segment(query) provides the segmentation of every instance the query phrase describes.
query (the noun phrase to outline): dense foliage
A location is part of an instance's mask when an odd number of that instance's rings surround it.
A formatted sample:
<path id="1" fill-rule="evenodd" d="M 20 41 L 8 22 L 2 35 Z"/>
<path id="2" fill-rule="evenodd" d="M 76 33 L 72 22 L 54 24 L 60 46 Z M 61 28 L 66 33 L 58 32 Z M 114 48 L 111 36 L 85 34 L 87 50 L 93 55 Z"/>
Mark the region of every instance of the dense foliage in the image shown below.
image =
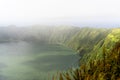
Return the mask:
<path id="1" fill-rule="evenodd" d="M 102 59 L 90 61 L 89 64 L 85 64 L 80 66 L 80 68 L 73 70 L 71 70 L 67 72 L 62 73 L 58 73 L 56 77 L 55 75 L 53 78 L 53 80 L 119 80 L 120 78 L 120 42 L 117 42 L 113 48 L 114 49 L 109 50 L 111 51 L 106 51 L 105 47 L 104 49 L 103 47 L 103 51 L 102 53 L 103 57 Z"/>

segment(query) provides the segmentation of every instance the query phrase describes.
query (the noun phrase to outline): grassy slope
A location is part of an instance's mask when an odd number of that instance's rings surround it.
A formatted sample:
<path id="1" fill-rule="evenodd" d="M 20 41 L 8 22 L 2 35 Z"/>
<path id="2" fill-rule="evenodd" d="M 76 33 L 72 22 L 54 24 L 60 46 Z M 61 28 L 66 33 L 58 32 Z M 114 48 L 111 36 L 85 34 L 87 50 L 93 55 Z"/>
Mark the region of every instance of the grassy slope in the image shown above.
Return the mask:
<path id="1" fill-rule="evenodd" d="M 92 50 L 95 44 L 96 44 L 102 39 L 106 37 L 106 35 L 110 32 L 105 29 L 101 29 L 89 28 L 83 28 L 79 30 L 79 32 L 72 37 L 71 40 L 68 41 L 67 45 L 71 47 L 80 53 L 84 53 L 88 52 Z"/>
<path id="2" fill-rule="evenodd" d="M 96 58 L 99 58 L 103 56 L 100 55 L 96 53 L 98 52 L 102 53 L 102 49 L 105 45 L 105 47 L 113 45 L 113 43 L 117 42 L 119 39 L 120 29 L 111 29 L 95 28 L 89 28 L 85 27 L 87 28 L 72 27 L 68 26 L 69 27 L 63 26 L 59 26 L 61 27 L 51 27 L 53 28 L 49 27 L 50 28 L 45 27 L 39 28 L 40 27 L 32 28 L 26 32 L 28 32 L 28 33 L 32 34 L 32 37 L 28 38 L 29 41 L 31 39 L 33 41 L 38 41 L 38 43 L 42 42 L 43 44 L 43 40 L 44 41 L 50 44 L 52 43 L 53 44 L 60 44 L 68 47 L 74 49 L 72 50 L 76 50 L 81 55 L 85 54 L 85 55 L 82 60 L 82 61 L 86 60 L 85 63 L 88 59 L 89 60 Z M 30 34 L 29 36 L 31 36 Z M 29 32 L 30 31 L 32 32 Z"/>
<path id="3" fill-rule="evenodd" d="M 66 28 L 68 30 L 67 32 L 68 34 L 66 35 L 69 35 L 69 38 L 64 35 L 61 33 L 61 35 L 62 37 L 59 37 L 59 34 L 58 37 L 60 38 L 56 38 L 57 41 L 57 39 L 59 40 L 61 39 L 61 43 L 68 47 L 69 47 L 75 50 L 79 53 L 79 55 L 83 56 L 80 61 L 82 65 L 82 63 L 88 63 L 92 60 L 99 59 L 103 58 L 102 53 L 104 47 L 108 49 L 107 50 L 111 49 L 114 44 L 118 41 L 120 40 L 120 30 L 119 28 L 117 29 L 118 28 L 114 29 L 105 29 L 99 28 L 101 29 L 93 28 L 79 28 L 75 31 L 78 31 L 76 33 L 72 33 L 72 35 L 69 34 L 69 30 L 71 33 L 72 31 L 71 32 L 70 30 Z M 61 38 L 63 37 L 67 38 L 66 39 L 65 41 L 64 38 Z M 73 30 L 73 28 L 70 29 L 74 31 L 76 30 Z M 63 30 L 66 30 L 64 28 L 63 28 Z M 63 32 L 65 31 L 63 31 L 61 31 Z"/>
<path id="4" fill-rule="evenodd" d="M 89 79 L 96 80 L 115 80 L 120 79 L 120 73 L 119 75 L 120 69 L 120 61 L 119 63 L 120 57 L 120 38 L 120 28 L 110 29 L 104 29 L 86 28 L 81 28 L 83 29 L 79 29 L 79 31 L 73 36 L 65 43 L 67 46 L 72 48 L 81 54 L 85 54 L 80 61 L 81 62 L 81 66 L 80 69 L 72 70 L 69 71 L 64 73 L 57 74 L 57 77 L 53 77 L 53 80 L 91 80 Z"/>
<path id="5" fill-rule="evenodd" d="M 57 74 L 57 76 L 53 77 L 53 80 L 120 80 L 120 42 L 117 42 L 113 48 L 109 51 L 105 51 L 107 50 L 104 48 L 102 54 L 103 56 L 104 54 L 103 59 L 99 60 L 93 60 L 88 63 L 90 64 L 85 64 L 80 66 L 80 68 L 75 70 L 71 70 L 67 72 Z"/>
<path id="6" fill-rule="evenodd" d="M 108 51 L 113 48 L 114 44 L 119 41 L 120 41 L 120 29 L 118 28 L 119 29 L 115 28 L 117 29 L 112 29 L 110 32 L 105 38 L 101 39 L 101 41 L 99 41 L 96 45 L 95 44 L 93 49 L 89 54 L 85 55 L 84 54 L 83 60 L 82 58 L 81 62 L 88 62 L 89 64 L 89 61 L 94 60 L 95 60 L 103 58 L 102 53 L 104 47 L 107 51 Z"/>
<path id="7" fill-rule="evenodd" d="M 54 28 L 51 34 L 49 41 L 49 43 L 55 43 L 63 45 L 73 49 L 74 50 L 82 55 L 86 53 L 90 53 L 93 49 L 95 46 L 96 45 L 100 42 L 102 43 L 103 39 L 105 39 L 108 34 L 109 34 L 111 30 L 109 29 L 105 29 L 99 28 L 101 29 L 93 28 L 86 28 L 70 27 L 57 27 L 55 28 Z"/>

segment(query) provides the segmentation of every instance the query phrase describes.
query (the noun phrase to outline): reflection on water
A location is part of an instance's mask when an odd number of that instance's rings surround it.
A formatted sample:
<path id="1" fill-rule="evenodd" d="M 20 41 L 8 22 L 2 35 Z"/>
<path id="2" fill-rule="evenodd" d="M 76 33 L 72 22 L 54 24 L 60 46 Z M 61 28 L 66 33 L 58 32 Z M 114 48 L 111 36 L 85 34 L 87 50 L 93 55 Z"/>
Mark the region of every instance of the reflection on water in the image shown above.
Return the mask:
<path id="1" fill-rule="evenodd" d="M 78 60 L 78 56 L 74 55 L 74 51 L 71 50 L 62 46 L 56 45 L 37 45 L 29 43 L 23 42 L 19 42 L 17 43 L 4 43 L 0 44 L 0 80 L 44 80 L 49 78 L 46 78 L 51 76 L 51 74 L 52 74 L 59 70 L 64 70 L 68 69 L 71 65 L 73 63 Z"/>

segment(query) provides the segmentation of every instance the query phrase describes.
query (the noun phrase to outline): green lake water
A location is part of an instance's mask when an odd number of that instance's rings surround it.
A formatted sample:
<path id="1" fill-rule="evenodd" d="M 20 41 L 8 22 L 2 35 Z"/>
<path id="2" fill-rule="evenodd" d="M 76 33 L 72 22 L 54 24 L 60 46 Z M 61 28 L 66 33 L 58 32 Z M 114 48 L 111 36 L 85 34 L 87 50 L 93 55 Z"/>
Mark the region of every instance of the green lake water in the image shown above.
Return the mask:
<path id="1" fill-rule="evenodd" d="M 63 71 L 69 69 L 69 68 L 74 66 L 74 62 L 75 64 L 77 60 L 78 61 L 79 58 L 76 54 L 75 56 L 75 51 L 72 50 L 63 46 L 53 44 L 49 45 L 38 44 L 34 44 L 23 42 L 19 42 L 17 43 L 1 43 L 0 46 L 0 80 L 46 80 L 50 79 L 53 74 L 59 71 Z"/>

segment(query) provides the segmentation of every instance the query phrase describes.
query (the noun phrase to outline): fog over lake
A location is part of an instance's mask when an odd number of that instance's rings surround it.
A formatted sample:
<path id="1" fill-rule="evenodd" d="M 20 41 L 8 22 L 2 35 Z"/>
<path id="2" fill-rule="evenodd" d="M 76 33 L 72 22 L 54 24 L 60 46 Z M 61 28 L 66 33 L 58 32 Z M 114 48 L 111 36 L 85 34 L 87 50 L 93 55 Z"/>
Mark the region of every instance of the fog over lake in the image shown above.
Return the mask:
<path id="1" fill-rule="evenodd" d="M 68 69 L 74 66 L 76 66 L 77 62 L 79 58 L 76 54 L 75 56 L 75 51 L 72 50 L 63 46 L 61 46 L 57 44 L 35 44 L 22 41 L 18 42 L 12 42 L 0 43 L 0 80 L 44 80 L 50 78 L 52 75 L 53 74 L 58 71 L 61 70 L 63 71 Z"/>

